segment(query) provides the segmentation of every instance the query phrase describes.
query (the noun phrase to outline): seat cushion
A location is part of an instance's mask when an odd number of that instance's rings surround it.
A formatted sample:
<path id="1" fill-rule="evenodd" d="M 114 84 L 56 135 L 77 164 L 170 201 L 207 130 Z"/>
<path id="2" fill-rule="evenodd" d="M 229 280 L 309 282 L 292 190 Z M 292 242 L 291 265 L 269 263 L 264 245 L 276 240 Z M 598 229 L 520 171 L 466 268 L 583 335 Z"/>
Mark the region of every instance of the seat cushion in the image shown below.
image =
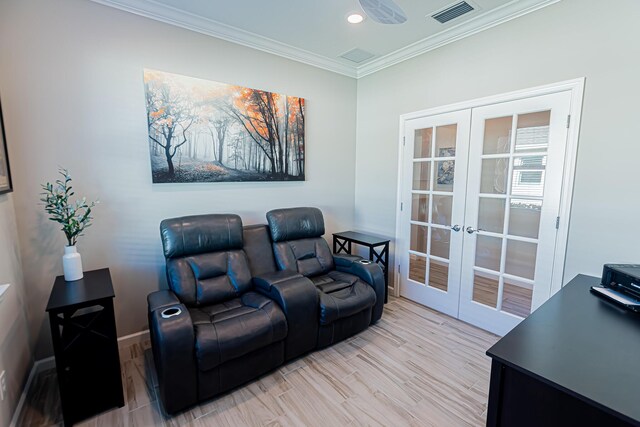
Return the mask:
<path id="1" fill-rule="evenodd" d="M 170 287 L 179 297 L 181 301 L 188 305 L 197 306 L 207 306 L 220 303 L 238 297 L 252 288 L 251 275 L 246 255 L 243 250 L 230 250 L 230 251 L 206 253 L 175 259 L 167 259 L 167 273 Z"/>
<path id="2" fill-rule="evenodd" d="M 199 369 L 205 371 L 216 367 L 221 364 L 282 340 L 287 336 L 287 324 L 284 314 L 274 301 L 254 292 L 247 292 L 240 297 L 229 300 L 223 303 L 208 306 L 189 309 L 194 326 L 196 341 L 196 354 Z"/>
<path id="3" fill-rule="evenodd" d="M 375 292 L 369 285 L 353 275 L 336 271 L 332 271 L 327 274 L 311 278 L 319 292 L 320 306 L 320 325 L 328 325 L 337 320 L 345 318 L 370 308 L 376 303 L 376 297 Z"/>
<path id="4" fill-rule="evenodd" d="M 322 237 L 316 238 L 302 239 L 291 241 L 273 243 L 273 250 L 279 270 L 287 270 L 296 271 L 307 277 L 314 276 L 327 273 L 335 268 L 332 254 L 326 241 Z"/>

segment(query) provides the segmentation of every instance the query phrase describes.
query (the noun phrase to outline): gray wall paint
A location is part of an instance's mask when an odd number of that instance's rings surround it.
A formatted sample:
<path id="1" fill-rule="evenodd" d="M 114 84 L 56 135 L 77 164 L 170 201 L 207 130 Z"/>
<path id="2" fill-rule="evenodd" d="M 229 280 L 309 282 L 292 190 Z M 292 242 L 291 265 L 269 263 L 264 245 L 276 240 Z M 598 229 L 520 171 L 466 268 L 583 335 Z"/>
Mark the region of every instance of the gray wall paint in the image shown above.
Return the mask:
<path id="1" fill-rule="evenodd" d="M 11 285 L 4 295 L 0 304 L 0 372 L 6 371 L 7 392 L 8 396 L 5 400 L 0 402 L 0 427 L 8 426 L 14 411 L 20 398 L 25 381 L 32 363 L 32 354 L 29 342 L 28 324 L 26 315 L 23 277 L 21 264 L 14 205 L 12 194 L 0 195 L 0 285 L 9 283 Z"/>
<path id="2" fill-rule="evenodd" d="M 582 77 L 586 77 L 586 83 L 565 274 L 565 283 L 580 272 L 599 276 L 604 262 L 640 262 L 638 219 L 639 206 L 637 165 L 640 156 L 638 106 L 640 59 L 640 27 L 637 22 L 640 11 L 640 3 L 633 0 L 619 0 L 612 9 L 610 2 L 566 0 L 546 8 L 358 80 L 356 203 L 356 223 L 361 228 L 391 236 L 395 235 L 399 118 L 401 114 L 516 90 Z"/>
<path id="3" fill-rule="evenodd" d="M 200 213 L 233 212 L 241 215 L 246 224 L 266 222 L 264 215 L 269 209 L 299 205 L 318 206 L 325 214 L 328 232 L 351 228 L 354 214 L 356 82 L 350 78 L 82 0 L 4 0 L 0 5 L 0 79 L 16 187 L 16 208 L 29 302 L 32 334 L 38 359 L 50 354 L 50 331 L 43 312 L 55 276 L 62 273 L 61 262 L 64 240 L 56 224 L 46 220 L 38 204 L 39 183 L 56 178 L 58 164 L 68 168 L 75 179 L 77 193 L 102 201 L 95 211 L 95 223 L 79 241 L 85 270 L 110 266 L 116 289 L 117 327 L 120 336 L 146 330 L 146 295 L 164 285 L 164 265 L 158 228 L 162 218 Z M 302 183 L 232 183 L 176 185 L 151 185 L 142 71 L 144 67 L 303 97 L 307 99 L 307 181 Z"/>

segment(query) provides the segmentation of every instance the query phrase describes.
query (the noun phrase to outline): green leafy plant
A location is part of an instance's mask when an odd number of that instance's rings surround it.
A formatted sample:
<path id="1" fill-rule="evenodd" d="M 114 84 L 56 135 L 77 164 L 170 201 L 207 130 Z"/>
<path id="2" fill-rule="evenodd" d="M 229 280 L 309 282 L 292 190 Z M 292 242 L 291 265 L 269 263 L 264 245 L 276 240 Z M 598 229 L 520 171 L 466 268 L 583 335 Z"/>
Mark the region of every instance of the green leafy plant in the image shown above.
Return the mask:
<path id="1" fill-rule="evenodd" d="M 70 200 L 74 194 L 71 183 L 72 179 L 67 169 L 60 168 L 59 171 L 63 178 L 56 180 L 54 184 L 48 182 L 42 185 L 43 191 L 41 201 L 44 202 L 45 210 L 49 215 L 49 219 L 62 224 L 62 230 L 65 234 L 69 246 L 75 246 L 77 242 L 78 237 L 82 236 L 85 229 L 90 226 L 93 219 L 91 215 L 93 209 L 98 202 L 87 203 L 86 198 L 79 199 L 74 202 Z"/>

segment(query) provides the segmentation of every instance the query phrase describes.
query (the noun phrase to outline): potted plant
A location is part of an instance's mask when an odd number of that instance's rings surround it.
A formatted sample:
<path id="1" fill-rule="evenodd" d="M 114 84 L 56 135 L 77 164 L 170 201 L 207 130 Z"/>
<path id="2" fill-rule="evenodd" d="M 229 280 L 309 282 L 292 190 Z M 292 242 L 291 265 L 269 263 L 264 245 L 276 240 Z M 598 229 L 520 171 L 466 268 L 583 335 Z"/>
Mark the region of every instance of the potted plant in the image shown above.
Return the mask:
<path id="1" fill-rule="evenodd" d="M 86 198 L 77 199 L 74 203 L 71 199 L 75 194 L 71 185 L 72 178 L 66 169 L 60 168 L 59 172 L 63 179 L 56 180 L 54 184 L 48 182 L 42 186 L 43 190 L 41 201 L 44 202 L 45 210 L 49 215 L 49 219 L 62 224 L 62 230 L 65 234 L 68 244 L 65 248 L 63 259 L 64 276 L 66 281 L 75 281 L 83 278 L 83 273 L 81 257 L 77 250 L 76 245 L 78 238 L 83 235 L 85 229 L 90 226 L 93 219 L 91 215 L 93 209 L 98 202 L 87 203 Z"/>

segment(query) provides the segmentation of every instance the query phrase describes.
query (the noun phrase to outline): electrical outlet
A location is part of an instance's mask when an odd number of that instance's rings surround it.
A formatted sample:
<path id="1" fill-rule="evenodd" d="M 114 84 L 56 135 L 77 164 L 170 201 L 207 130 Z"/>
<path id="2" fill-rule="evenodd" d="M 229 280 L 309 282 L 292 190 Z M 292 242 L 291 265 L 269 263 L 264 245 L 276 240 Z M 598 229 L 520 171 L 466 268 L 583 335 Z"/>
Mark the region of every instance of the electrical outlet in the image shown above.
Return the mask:
<path id="1" fill-rule="evenodd" d="M 2 371 L 0 374 L 0 400 L 4 402 L 7 393 L 6 384 L 6 371 Z"/>

